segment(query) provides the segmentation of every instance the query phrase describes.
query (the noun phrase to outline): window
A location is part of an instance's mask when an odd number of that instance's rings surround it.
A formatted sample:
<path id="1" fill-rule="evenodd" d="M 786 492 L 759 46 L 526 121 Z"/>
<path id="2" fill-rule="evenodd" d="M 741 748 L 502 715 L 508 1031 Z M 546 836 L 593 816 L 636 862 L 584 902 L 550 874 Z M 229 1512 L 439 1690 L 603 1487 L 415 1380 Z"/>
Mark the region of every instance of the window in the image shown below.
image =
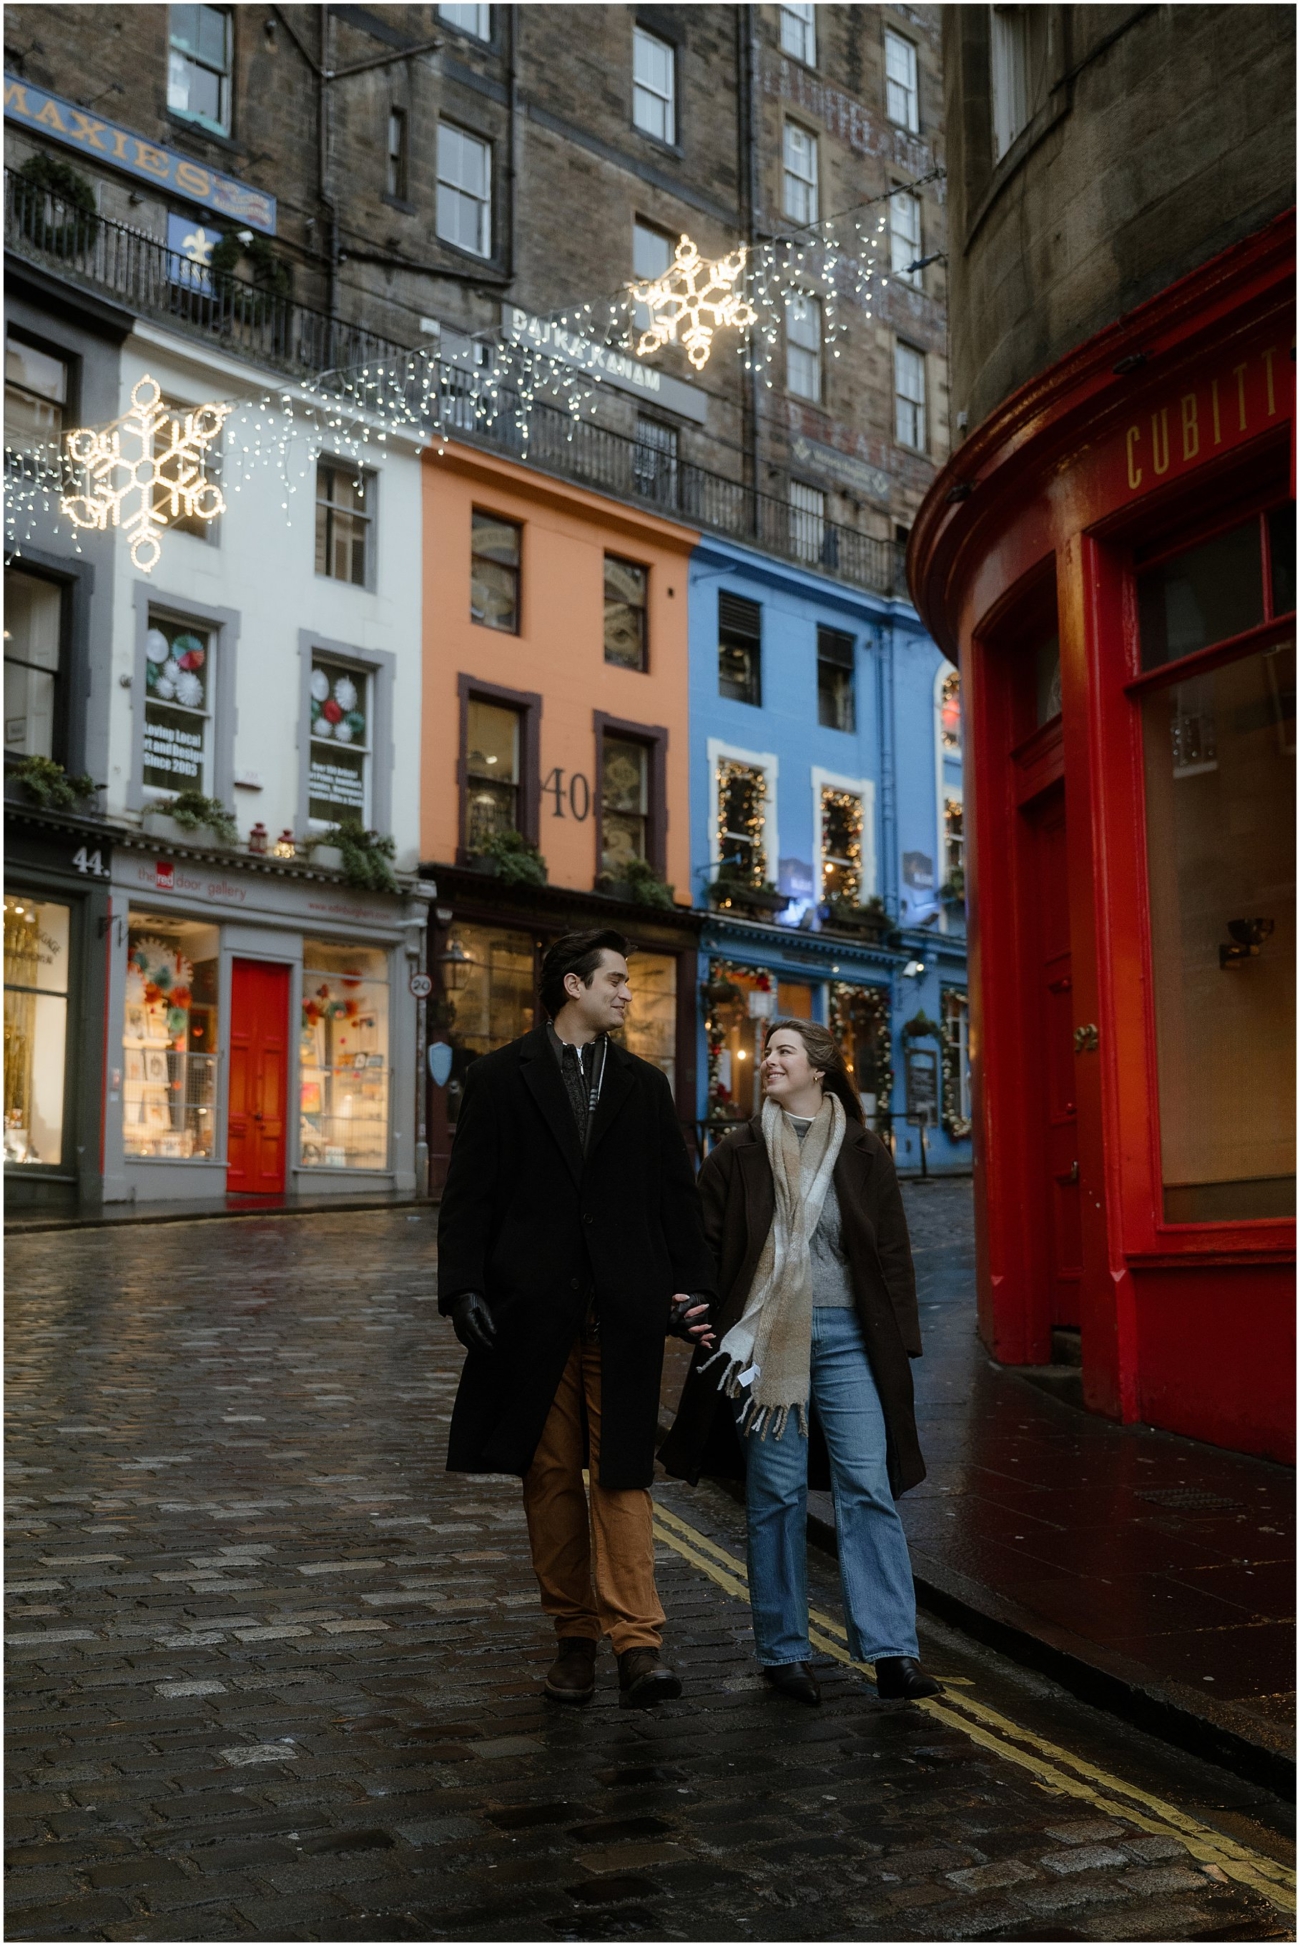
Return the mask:
<path id="1" fill-rule="evenodd" d="M 58 755 L 61 707 L 60 670 L 63 627 L 63 591 L 60 585 L 14 568 L 5 568 L 4 679 L 5 754 L 17 757 Z"/>
<path id="2" fill-rule="evenodd" d="M 912 133 L 919 132 L 919 103 L 917 53 L 913 44 L 887 28 L 884 35 L 885 49 L 886 111 L 888 119 Z"/>
<path id="3" fill-rule="evenodd" d="M 942 1123 L 951 1139 L 964 1139 L 970 1135 L 972 1118 L 969 1053 L 969 1009 L 967 993 L 949 987 L 942 992 L 941 1020 L 943 1031 Z"/>
<path id="4" fill-rule="evenodd" d="M 995 159 L 1002 158 L 1029 120 L 1028 10 L 1021 6 L 994 5 L 991 9 L 990 55 L 992 111 Z"/>
<path id="5" fill-rule="evenodd" d="M 822 395 L 822 311 L 820 301 L 806 293 L 796 292 L 787 297 L 785 306 L 787 349 L 787 389 L 797 396 L 819 403 Z"/>
<path id="6" fill-rule="evenodd" d="M 919 289 L 923 284 L 923 272 L 916 266 L 922 254 L 921 199 L 911 192 L 897 192 L 890 197 L 890 228 L 891 272 L 901 280 Z"/>
<path id="7" fill-rule="evenodd" d="M 670 44 L 636 25 L 633 34 L 633 121 L 635 126 L 666 144 L 676 141 L 675 81 L 675 49 Z"/>
<path id="8" fill-rule="evenodd" d="M 456 922 L 453 944 L 458 947 L 454 977 L 458 983 L 453 990 L 448 983 L 443 994 L 453 1016 L 445 1034 L 453 1049 L 452 1069 L 447 1086 L 446 1109 L 448 1122 L 454 1127 L 462 1100 L 465 1075 L 475 1059 L 522 1036 L 535 1024 L 535 962 L 533 938 L 529 933 Z"/>
<path id="9" fill-rule="evenodd" d="M 316 542 L 315 572 L 363 587 L 367 583 L 371 537 L 371 495 L 374 477 L 332 461 L 320 460 L 317 470 Z"/>
<path id="10" fill-rule="evenodd" d="M 719 874 L 758 887 L 769 877 L 764 841 L 767 807 L 768 778 L 765 769 L 729 759 L 719 759 L 717 775 Z"/>
<path id="11" fill-rule="evenodd" d="M 387 129 L 387 161 L 386 184 L 387 195 L 404 202 L 408 195 L 408 128 L 406 111 L 398 106 L 389 109 Z"/>
<path id="12" fill-rule="evenodd" d="M 187 789 L 209 794 L 212 756 L 213 634 L 206 627 L 150 614 L 145 647 L 146 696 L 144 706 L 142 783 L 150 790 L 172 794 Z"/>
<path id="13" fill-rule="evenodd" d="M 761 666 L 761 608 L 757 602 L 720 590 L 718 615 L 719 629 L 719 696 L 759 707 L 762 701 Z"/>
<path id="14" fill-rule="evenodd" d="M 5 373 L 5 444 L 24 451 L 47 448 L 51 458 L 57 457 L 62 438 L 64 417 L 69 391 L 67 362 L 7 334 Z"/>
<path id="15" fill-rule="evenodd" d="M 863 800 L 858 793 L 831 786 L 823 786 L 820 795 L 821 900 L 832 905 L 842 902 L 854 907 L 860 903 L 863 886 L 863 839 L 864 823 Z"/>
<path id="16" fill-rule="evenodd" d="M 1182 551 L 1136 575 L 1141 663 L 1156 679 L 1142 691 L 1148 883 L 1165 1221 L 1194 1223 L 1288 1216 L 1294 1207 L 1294 1115 L 1291 1065 L 1277 1057 L 1293 1035 L 1295 955 L 1294 834 L 1295 742 L 1294 613 L 1278 611 L 1277 601 L 1295 602 L 1288 567 L 1279 574 L 1268 543 L 1290 530 L 1295 511 L 1289 504 Z M 1245 634 L 1241 647 L 1210 669 L 1183 676 L 1169 662 Z"/>
<path id="17" fill-rule="evenodd" d="M 636 424 L 633 475 L 636 493 L 664 506 L 675 507 L 678 502 L 679 435 L 676 428 L 638 416 Z"/>
<path id="18" fill-rule="evenodd" d="M 482 851 L 491 838 L 501 833 L 519 829 L 519 789 L 521 760 L 519 711 L 470 696 L 467 704 L 465 769 L 466 781 L 466 821 L 465 848 L 473 853 Z"/>
<path id="19" fill-rule="evenodd" d="M 811 563 L 821 563 L 826 552 L 827 537 L 825 517 L 825 493 L 820 489 L 792 479 L 788 484 L 790 543 L 792 551 L 800 560 Z"/>
<path id="20" fill-rule="evenodd" d="M 437 205 L 436 228 L 438 237 L 469 253 L 485 258 L 492 254 L 491 193 L 491 145 L 447 122 L 438 122 L 437 167 Z"/>
<path id="21" fill-rule="evenodd" d="M 964 894 L 964 810 L 961 795 L 945 794 L 943 805 L 943 882 L 955 894 Z"/>
<path id="22" fill-rule="evenodd" d="M 330 824 L 354 821 L 366 826 L 370 821 L 369 782 L 373 678 L 368 672 L 313 653 L 310 680 L 310 754 L 308 796 L 308 818 Z"/>
<path id="23" fill-rule="evenodd" d="M 170 37 L 167 104 L 170 111 L 217 133 L 230 134 L 231 118 L 232 21 L 230 8 L 203 5 L 171 5 L 170 10 Z"/>
<path id="24" fill-rule="evenodd" d="M 961 675 L 954 669 L 943 678 L 940 695 L 940 726 L 941 746 L 944 756 L 960 757 L 962 752 Z"/>
<path id="25" fill-rule="evenodd" d="M 443 3 L 438 8 L 439 17 L 468 34 L 485 42 L 491 39 L 490 5 L 484 4 L 451 4 Z"/>
<path id="26" fill-rule="evenodd" d="M 216 1160 L 217 1020 L 218 928 L 134 910 L 129 914 L 123 1045 L 123 1132 L 126 1157 L 169 1160 Z"/>
<path id="27" fill-rule="evenodd" d="M 666 233 L 638 219 L 634 223 L 632 276 L 639 282 L 647 282 L 658 278 L 667 271 L 673 259 L 674 242 Z M 646 332 L 651 326 L 649 307 L 639 302 L 634 305 L 634 328 L 639 332 Z"/>
<path id="28" fill-rule="evenodd" d="M 299 1146 L 304 1167 L 384 1169 L 388 1156 L 389 993 L 387 956 L 382 950 L 304 940 L 299 1061 L 300 1089 Z"/>
<path id="29" fill-rule="evenodd" d="M 166 518 L 168 533 L 184 533 L 206 540 L 212 539 L 216 530 L 213 522 L 203 518 L 197 513 L 184 513 L 176 490 L 161 479 L 155 481 L 153 489 L 153 507 Z M 220 477 L 220 451 L 218 434 L 218 444 L 201 457 L 198 463 L 203 475 L 212 480 Z M 183 427 L 186 417 L 196 409 L 182 402 L 164 397 L 161 404 L 173 421 L 179 421 Z M 153 453 L 155 458 L 167 450 L 171 435 L 168 422 L 164 421 L 155 432 L 153 439 Z"/>
<path id="30" fill-rule="evenodd" d="M 780 9 L 780 40 L 782 51 L 790 54 L 810 67 L 816 65 L 816 36 L 814 6 L 810 0 L 803 0 L 802 5 L 796 1 L 791 4 L 783 4 Z"/>
<path id="31" fill-rule="evenodd" d="M 856 728 L 855 692 L 855 640 L 850 634 L 819 626 L 817 644 L 818 719 L 822 726 L 853 733 Z"/>
<path id="32" fill-rule="evenodd" d="M 621 879 L 630 861 L 649 859 L 650 752 L 645 744 L 606 732 L 602 738 L 601 761 L 602 771 L 601 870 Z"/>
<path id="33" fill-rule="evenodd" d="M 62 1163 L 69 976 L 70 908 L 27 893 L 6 894 L 4 902 L 5 991 L 4 996 L 4 1156 L 6 1164 L 58 1167 Z"/>
<path id="34" fill-rule="evenodd" d="M 632 997 L 621 1038 L 630 1052 L 660 1068 L 675 1090 L 677 1023 L 677 960 L 675 955 L 636 951 L 630 963 Z"/>
<path id="35" fill-rule="evenodd" d="M 604 566 L 604 655 L 606 663 L 641 671 L 647 668 L 647 603 L 648 571 L 646 567 L 606 554 Z"/>
<path id="36" fill-rule="evenodd" d="M 735 998 L 710 1003 L 708 1017 L 708 1113 L 719 1134 L 740 1119 L 746 1118 L 763 1106 L 759 1075 L 767 1026 L 773 1015 L 808 1020 L 813 1019 L 813 990 L 805 982 L 774 980 L 770 974 L 715 959 L 710 966 L 710 985 L 730 988 Z"/>
<path id="37" fill-rule="evenodd" d="M 830 1024 L 842 1049 L 869 1127 L 887 1138 L 891 1124 L 893 1079 L 892 1058 L 891 998 L 888 988 L 854 987 L 835 981 L 830 987 Z"/>
<path id="38" fill-rule="evenodd" d="M 897 443 L 920 452 L 926 450 L 926 413 L 925 358 L 923 353 L 899 341 L 895 346 L 895 435 Z"/>
<path id="39" fill-rule="evenodd" d="M 800 227 L 818 222 L 818 145 L 816 137 L 794 122 L 788 121 L 784 124 L 783 147 L 783 213 Z"/>
<path id="40" fill-rule="evenodd" d="M 521 529 L 517 524 L 476 508 L 472 517 L 471 586 L 470 618 L 481 625 L 512 633 L 519 633 L 520 601 Z"/>

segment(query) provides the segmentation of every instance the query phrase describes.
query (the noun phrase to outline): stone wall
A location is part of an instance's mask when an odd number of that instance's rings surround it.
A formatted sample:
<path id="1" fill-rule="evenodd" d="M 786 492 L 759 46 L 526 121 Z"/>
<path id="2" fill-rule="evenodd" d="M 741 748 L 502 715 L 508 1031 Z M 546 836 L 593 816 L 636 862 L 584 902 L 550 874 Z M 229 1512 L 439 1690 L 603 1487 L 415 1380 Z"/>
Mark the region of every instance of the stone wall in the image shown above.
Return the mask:
<path id="1" fill-rule="evenodd" d="M 1294 203 L 1294 10 L 1272 5 L 1044 6 L 1015 10 L 1029 19 L 1027 124 L 996 162 L 989 7 L 952 5 L 945 10 L 944 45 L 949 139 L 953 406 L 972 428 L 1021 383 L 1102 327 Z"/>

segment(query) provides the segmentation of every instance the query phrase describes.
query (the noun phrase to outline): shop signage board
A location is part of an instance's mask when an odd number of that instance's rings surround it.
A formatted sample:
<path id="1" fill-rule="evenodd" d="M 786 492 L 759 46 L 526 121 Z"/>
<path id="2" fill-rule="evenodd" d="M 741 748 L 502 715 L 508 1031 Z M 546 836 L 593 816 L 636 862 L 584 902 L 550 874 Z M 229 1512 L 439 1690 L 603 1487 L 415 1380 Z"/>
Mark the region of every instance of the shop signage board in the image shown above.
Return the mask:
<path id="1" fill-rule="evenodd" d="M 921 1048 L 907 1048 L 905 1057 L 906 1117 L 910 1124 L 931 1128 L 937 1123 L 938 1101 L 938 1056 L 933 1050 Z"/>
<path id="2" fill-rule="evenodd" d="M 244 227 L 276 235 L 276 198 L 197 162 L 185 154 L 150 143 L 119 124 L 101 118 L 63 98 L 6 73 L 4 103 L 6 119 L 69 148 L 215 212 Z"/>
<path id="3" fill-rule="evenodd" d="M 614 347 L 604 345 L 571 332 L 551 319 L 538 317 L 514 305 L 502 306 L 502 320 L 506 336 L 512 343 L 529 345 L 566 364 L 591 373 L 597 380 L 655 401 L 672 412 L 702 425 L 707 422 L 707 400 L 699 390 Z"/>

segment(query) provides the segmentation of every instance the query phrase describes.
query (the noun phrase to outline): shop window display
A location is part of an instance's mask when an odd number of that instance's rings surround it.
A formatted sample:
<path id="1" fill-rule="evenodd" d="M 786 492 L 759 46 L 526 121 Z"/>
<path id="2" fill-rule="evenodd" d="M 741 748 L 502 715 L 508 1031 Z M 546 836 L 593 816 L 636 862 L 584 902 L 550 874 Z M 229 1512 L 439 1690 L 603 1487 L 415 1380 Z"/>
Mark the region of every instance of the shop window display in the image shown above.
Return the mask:
<path id="1" fill-rule="evenodd" d="M 677 982 L 677 962 L 675 956 L 635 952 L 629 963 L 632 999 L 622 1037 L 629 1051 L 662 1069 L 675 1093 Z"/>
<path id="2" fill-rule="evenodd" d="M 67 1027 L 70 908 L 22 893 L 5 896 L 4 1156 L 6 1164 L 58 1166 L 62 1160 Z"/>
<path id="3" fill-rule="evenodd" d="M 835 981 L 830 988 L 830 1024 L 843 1051 L 869 1127 L 887 1140 L 892 1123 L 891 1106 L 893 1083 L 890 998 L 886 988 L 856 987 Z"/>
<path id="4" fill-rule="evenodd" d="M 149 913 L 130 914 L 123 1042 L 123 1145 L 128 1158 L 164 1160 L 214 1160 L 216 1156 L 217 1016 L 218 929 Z"/>
<path id="5" fill-rule="evenodd" d="M 453 1050 L 452 1070 L 447 1086 L 446 1110 L 449 1123 L 454 1127 L 463 1095 L 465 1075 L 475 1059 L 527 1033 L 535 1023 L 534 944 L 529 933 L 468 924 L 456 926 L 455 943 L 460 949 L 455 968 L 456 988 L 446 991 L 440 1003 L 444 1024 L 443 1031 Z"/>
<path id="6" fill-rule="evenodd" d="M 308 941 L 304 942 L 300 1055 L 300 1161 L 307 1167 L 382 1169 L 387 1166 L 389 1053 L 388 959 L 384 951 Z"/>
<path id="7" fill-rule="evenodd" d="M 706 1029 L 709 1069 L 707 1118 L 717 1132 L 758 1112 L 762 1099 L 760 1068 L 768 1023 L 778 1017 L 813 1019 L 813 987 L 799 981 L 783 982 L 767 972 L 716 960 L 705 988 Z"/>

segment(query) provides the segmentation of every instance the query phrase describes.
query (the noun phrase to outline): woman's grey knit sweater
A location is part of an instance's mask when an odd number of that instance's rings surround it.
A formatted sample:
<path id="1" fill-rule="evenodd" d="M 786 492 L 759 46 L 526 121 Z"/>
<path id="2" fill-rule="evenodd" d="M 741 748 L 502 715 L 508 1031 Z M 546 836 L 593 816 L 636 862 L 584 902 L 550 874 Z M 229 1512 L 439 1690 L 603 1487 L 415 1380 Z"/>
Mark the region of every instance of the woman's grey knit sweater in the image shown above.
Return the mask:
<path id="1" fill-rule="evenodd" d="M 854 1300 L 850 1274 L 842 1243 L 840 1209 L 833 1179 L 827 1189 L 818 1224 L 810 1243 L 812 1298 L 814 1307 L 853 1308 Z M 801 1142 L 811 1124 L 811 1118 L 788 1117 Z"/>

